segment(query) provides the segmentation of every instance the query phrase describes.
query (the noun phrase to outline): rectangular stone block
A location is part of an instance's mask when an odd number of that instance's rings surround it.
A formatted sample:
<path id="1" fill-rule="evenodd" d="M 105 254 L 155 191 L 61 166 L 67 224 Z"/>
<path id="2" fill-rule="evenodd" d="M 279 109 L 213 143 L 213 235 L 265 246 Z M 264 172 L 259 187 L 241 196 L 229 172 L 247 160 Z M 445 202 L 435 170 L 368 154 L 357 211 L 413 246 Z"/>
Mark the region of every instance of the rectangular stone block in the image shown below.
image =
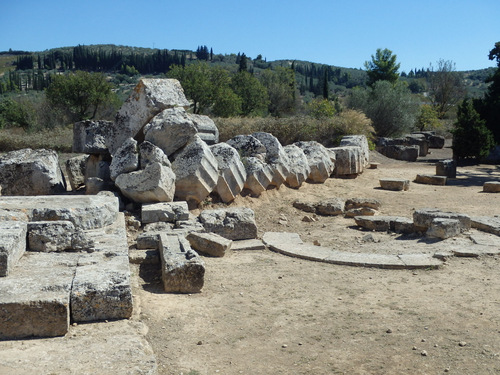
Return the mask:
<path id="1" fill-rule="evenodd" d="M 213 233 L 205 233 L 191 232 L 186 237 L 190 244 L 193 249 L 197 251 L 211 256 L 218 257 L 222 257 L 231 249 L 232 241 Z"/>
<path id="2" fill-rule="evenodd" d="M 7 278 L 0 278 L 0 339 L 19 339 L 33 337 L 49 337 L 66 335 L 70 320 L 70 294 L 73 278 L 79 254 L 27 253 Z"/>
<path id="3" fill-rule="evenodd" d="M 385 190 L 400 191 L 405 191 L 409 190 L 410 182 L 409 180 L 401 179 L 380 179 L 379 181 L 381 188 Z"/>
<path id="4" fill-rule="evenodd" d="M 471 220 L 469 216 L 465 214 L 456 213 L 450 212 L 443 212 L 438 209 L 430 208 L 420 209 L 414 211 L 413 215 L 413 219 L 416 230 L 422 231 L 426 231 L 430 226 L 433 220 L 437 218 L 450 219 L 454 219 L 459 220 L 460 224 L 460 230 L 462 231 L 467 230 L 471 228 Z"/>
<path id="5" fill-rule="evenodd" d="M 175 222 L 181 220 L 189 220 L 189 212 L 188 205 L 186 201 L 180 201 L 178 202 L 166 202 L 147 204 L 142 204 L 141 216 L 141 220 L 143 224 L 158 222 Z"/>
<path id="6" fill-rule="evenodd" d="M 27 223 L 20 221 L 0 221 L 0 276 L 7 276 L 12 268 L 19 260 L 25 252 L 27 243 Z"/>
<path id="7" fill-rule="evenodd" d="M 203 260 L 199 257 L 197 253 L 191 249 L 189 244 L 185 238 L 181 236 L 161 234 L 160 254 L 162 266 L 162 279 L 165 292 L 180 293 L 195 293 L 200 292 L 204 284 L 204 280 L 205 268 Z"/>
<path id="8" fill-rule="evenodd" d="M 447 180 L 446 176 L 437 175 L 421 174 L 417 174 L 415 181 L 417 183 L 432 185 L 438 185 L 442 186 L 446 185 Z"/>

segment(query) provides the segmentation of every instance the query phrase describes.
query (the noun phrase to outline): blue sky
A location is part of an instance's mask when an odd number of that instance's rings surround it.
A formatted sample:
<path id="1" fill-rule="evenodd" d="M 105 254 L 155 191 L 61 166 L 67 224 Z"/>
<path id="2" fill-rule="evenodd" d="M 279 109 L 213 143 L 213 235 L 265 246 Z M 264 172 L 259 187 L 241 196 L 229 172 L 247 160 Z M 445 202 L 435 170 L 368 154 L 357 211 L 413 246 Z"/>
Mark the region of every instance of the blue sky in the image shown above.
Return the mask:
<path id="1" fill-rule="evenodd" d="M 394 0 L 300 1 L 294 0 L 282 1 L 272 0 L 236 1 L 222 0 L 202 1 L 196 0 L 184 1 L 78 0 L 54 1 L 10 0 L 0 6 L 0 52 L 9 49 L 35 51 L 81 44 L 110 44 L 173 49 L 195 49 L 200 45 L 206 45 L 216 53 L 244 53 L 254 59 L 259 53 L 268 60 L 287 59 L 305 60 L 343 67 L 360 68 L 378 48 L 388 48 L 396 54 L 402 70 L 408 71 L 413 68 L 425 68 L 441 59 L 454 61 L 457 70 L 469 70 L 495 66 L 494 62 L 488 60 L 488 53 L 500 39 L 500 0 L 431 0 L 398 1 Z"/>

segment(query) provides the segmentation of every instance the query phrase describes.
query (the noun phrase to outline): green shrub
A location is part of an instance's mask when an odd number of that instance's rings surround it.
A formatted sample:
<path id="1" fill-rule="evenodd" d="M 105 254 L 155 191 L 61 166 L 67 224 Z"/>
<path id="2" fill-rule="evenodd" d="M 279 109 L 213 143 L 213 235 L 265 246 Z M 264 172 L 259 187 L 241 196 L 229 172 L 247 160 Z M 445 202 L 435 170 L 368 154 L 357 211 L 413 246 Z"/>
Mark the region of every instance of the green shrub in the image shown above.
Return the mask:
<path id="1" fill-rule="evenodd" d="M 420 107 L 420 112 L 417 118 L 416 123 L 416 127 L 421 131 L 436 130 L 442 127 L 442 125 L 438 118 L 438 114 L 434 107 L 427 104 L 425 104 Z"/>

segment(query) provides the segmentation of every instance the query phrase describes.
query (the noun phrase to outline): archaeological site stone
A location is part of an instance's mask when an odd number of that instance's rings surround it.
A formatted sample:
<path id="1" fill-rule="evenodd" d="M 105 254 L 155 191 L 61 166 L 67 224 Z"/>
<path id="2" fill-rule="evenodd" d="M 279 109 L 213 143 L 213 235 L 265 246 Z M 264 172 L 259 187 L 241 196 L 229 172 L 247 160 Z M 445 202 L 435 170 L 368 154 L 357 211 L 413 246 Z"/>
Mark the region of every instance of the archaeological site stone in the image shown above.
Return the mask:
<path id="1" fill-rule="evenodd" d="M 431 222 L 429 227 L 426 233 L 426 236 L 433 238 L 448 239 L 446 238 L 454 237 L 460 234 L 461 230 L 461 226 L 460 221 L 456 219 L 438 218 L 434 218 Z"/>
<path id="2" fill-rule="evenodd" d="M 116 186 L 119 188 L 123 195 L 136 202 L 142 203 L 163 202 L 169 202 L 173 200 L 175 191 L 175 175 L 171 168 L 165 166 L 157 162 L 155 162 L 147 165 L 145 169 L 119 175 L 115 181 Z"/>
<path id="3" fill-rule="evenodd" d="M 358 216 L 354 218 L 356 225 L 368 230 L 379 231 L 392 231 L 396 232 L 396 223 L 407 223 L 412 221 L 408 218 L 393 216 Z"/>
<path id="4" fill-rule="evenodd" d="M 179 153 L 172 164 L 172 168 L 176 176 L 175 187 L 175 195 L 178 199 L 192 202 L 197 205 L 201 202 L 213 191 L 217 184 L 219 175 L 217 161 L 207 144 L 199 138 L 196 134 L 191 141 Z"/>
<path id="5" fill-rule="evenodd" d="M 88 155 L 81 155 L 75 157 L 69 158 L 66 162 L 65 166 L 71 188 L 73 191 L 77 190 L 85 185 L 85 178 L 87 161 Z"/>
<path id="6" fill-rule="evenodd" d="M 266 147 L 256 138 L 250 135 L 237 135 L 226 142 L 231 146 L 236 149 L 241 157 L 259 157 L 264 163 L 266 156 Z"/>
<path id="7" fill-rule="evenodd" d="M 42 149 L 34 150 L 28 148 L 10 152 L 0 156 L 0 184 L 2 188 L 1 192 L 3 196 L 18 195 L 24 196 L 37 195 L 49 195 L 62 193 L 66 191 L 66 184 L 60 168 L 58 156 L 55 151 Z"/>
<path id="8" fill-rule="evenodd" d="M 183 236 L 162 234 L 160 236 L 160 253 L 162 268 L 162 279 L 165 292 L 176 293 L 196 293 L 200 292 L 204 284 L 205 266 L 203 261 L 194 250 L 192 250 L 188 242 Z"/>
<path id="9" fill-rule="evenodd" d="M 27 223 L 22 221 L 9 221 L 0 220 L 0 277 L 7 276 L 23 255 L 25 253 L 26 247 Z"/>
<path id="10" fill-rule="evenodd" d="M 152 118 L 162 111 L 169 108 L 180 107 L 189 108 L 189 102 L 185 97 L 184 93 L 179 81 L 172 79 L 141 79 L 129 97 L 122 106 L 116 115 L 114 126 L 106 141 L 106 144 L 112 156 L 125 140 L 130 137 L 134 138 Z"/>
<path id="11" fill-rule="evenodd" d="M 197 133 L 197 129 L 192 120 L 191 116 L 181 107 L 167 109 L 161 112 L 152 119 L 144 128 L 145 140 L 150 142 L 159 147 L 168 157 L 183 147 L 192 140 L 193 136 Z"/>
<path id="12" fill-rule="evenodd" d="M 165 154 L 161 149 L 150 142 L 144 140 L 139 146 L 139 160 L 140 168 L 145 169 L 148 164 L 155 163 L 159 163 L 166 167 L 171 168 L 171 164 L 168 158 Z"/>
<path id="13" fill-rule="evenodd" d="M 370 163 L 370 152 L 367 138 L 363 135 L 349 135 L 342 138 L 339 147 L 350 146 L 355 146 L 361 148 L 361 152 L 363 163 L 363 167 L 367 167 Z"/>
<path id="14" fill-rule="evenodd" d="M 233 240 L 253 239 L 257 238 L 257 226 L 255 220 L 255 215 L 253 210 L 245 207 L 239 208 L 219 209 L 207 210 L 201 211 L 199 218 L 206 231 L 218 234 L 228 239 Z"/>
<path id="15" fill-rule="evenodd" d="M 426 231 L 430 227 L 433 220 L 437 218 L 450 219 L 454 219 L 460 221 L 460 231 L 465 231 L 471 229 L 471 221 L 470 216 L 465 214 L 450 212 L 445 212 L 438 209 L 430 208 L 425 208 L 423 209 L 419 209 L 414 211 L 413 216 L 413 221 L 415 226 L 417 230 L 422 231 Z"/>
<path id="16" fill-rule="evenodd" d="M 452 159 L 448 159 L 446 160 L 442 160 L 437 162 L 436 165 L 436 175 L 441 176 L 445 176 L 448 178 L 456 178 L 456 167 L 457 169 L 456 161 Z"/>
<path id="17" fill-rule="evenodd" d="M 488 181 L 483 184 L 483 192 L 497 193 L 500 192 L 500 182 L 496 181 Z"/>
<path id="18" fill-rule="evenodd" d="M 344 213 L 345 203 L 344 199 L 336 198 L 330 198 L 325 200 L 317 202 L 316 205 L 316 213 L 319 215 L 332 216 L 341 215 Z"/>
<path id="19" fill-rule="evenodd" d="M 200 253 L 216 257 L 222 257 L 231 249 L 232 241 L 214 233 L 208 233 L 190 232 L 186 238 L 190 244 L 193 249 Z"/>
<path id="20" fill-rule="evenodd" d="M 387 179 L 380 179 L 379 182 L 382 189 L 384 190 L 401 191 L 405 191 L 409 190 L 410 182 L 409 180 L 401 179 L 391 179 L 393 178 Z"/>
<path id="21" fill-rule="evenodd" d="M 307 179 L 311 172 L 307 158 L 305 155 L 303 150 L 297 146 L 292 144 L 284 147 L 284 150 L 288 157 L 289 163 L 289 173 L 286 179 L 286 183 L 289 187 L 298 189 Z"/>
<path id="22" fill-rule="evenodd" d="M 494 234 L 500 237 L 500 218 L 498 217 L 478 216 L 480 217 L 471 217 L 471 227 L 485 232 Z"/>
<path id="23" fill-rule="evenodd" d="M 381 202 L 379 200 L 372 198 L 350 198 L 345 200 L 345 209 L 348 210 L 359 208 L 371 208 L 375 210 L 379 210 L 381 206 Z"/>
<path id="24" fill-rule="evenodd" d="M 324 183 L 331 175 L 335 167 L 335 162 L 334 155 L 327 150 L 324 146 L 317 142 L 313 141 L 301 141 L 294 144 L 302 149 L 308 161 L 311 172 L 308 177 L 308 181 L 315 183 Z"/>
<path id="25" fill-rule="evenodd" d="M 137 145 L 137 141 L 132 138 L 127 138 L 117 150 L 113 156 L 110 166 L 110 176 L 111 180 L 115 181 L 117 177 L 121 174 L 136 171 L 139 167 L 139 157 Z"/>
<path id="26" fill-rule="evenodd" d="M 86 184 L 89 178 L 96 177 L 106 182 L 110 182 L 111 180 L 110 166 L 111 162 L 109 155 L 103 154 L 98 154 L 94 155 L 89 155 L 86 160 L 87 160 L 85 171 L 85 180 Z"/>
<path id="27" fill-rule="evenodd" d="M 427 174 L 417 174 L 415 181 L 416 183 L 432 185 L 438 185 L 442 186 L 446 185 L 447 180 L 446 176 L 433 175 Z"/>
<path id="28" fill-rule="evenodd" d="M 255 157 L 243 157 L 241 160 L 245 168 L 246 175 L 247 177 L 245 181 L 244 187 L 250 191 L 253 196 L 258 196 L 270 186 L 273 179 L 273 172 L 271 167 L 259 158 Z"/>
<path id="29" fill-rule="evenodd" d="M 158 222 L 175 222 L 181 220 L 189 220 L 189 214 L 188 205 L 186 201 L 180 201 L 178 202 L 166 202 L 146 204 L 142 204 L 141 216 L 141 220 L 143 224 Z"/>
<path id="30" fill-rule="evenodd" d="M 75 226 L 71 221 L 56 220 L 54 221 L 36 221 L 28 223 L 28 246 L 31 251 L 50 252 L 55 252 L 68 250 L 72 249 L 72 237 L 75 230 Z"/>
<path id="31" fill-rule="evenodd" d="M 214 121 L 210 117 L 203 115 L 189 114 L 189 116 L 196 128 L 198 136 L 209 145 L 213 145 L 219 143 L 219 131 Z"/>
<path id="32" fill-rule="evenodd" d="M 355 177 L 359 174 L 363 172 L 364 168 L 364 158 L 361 147 L 355 146 L 342 146 L 329 149 L 335 153 L 336 160 L 335 162 L 334 177 Z"/>
<path id="33" fill-rule="evenodd" d="M 247 177 L 245 168 L 236 149 L 223 142 L 210 146 L 210 149 L 217 161 L 219 174 L 217 184 L 214 191 L 219 195 L 223 202 L 228 203 L 234 200 L 243 188 Z"/>
<path id="34" fill-rule="evenodd" d="M 113 126 L 113 122 L 102 120 L 87 120 L 83 121 L 77 122 L 73 124 L 73 145 L 72 150 L 74 153 L 97 154 L 105 154 L 109 152 L 106 145 L 106 139 L 108 138 L 108 134 Z"/>
<path id="35" fill-rule="evenodd" d="M 252 136 L 260 141 L 266 149 L 266 163 L 271 167 L 273 174 L 273 178 L 270 184 L 279 188 L 284 183 L 289 173 L 289 166 L 290 162 L 287 154 L 278 139 L 269 133 L 263 132 L 257 132 L 252 134 Z"/>

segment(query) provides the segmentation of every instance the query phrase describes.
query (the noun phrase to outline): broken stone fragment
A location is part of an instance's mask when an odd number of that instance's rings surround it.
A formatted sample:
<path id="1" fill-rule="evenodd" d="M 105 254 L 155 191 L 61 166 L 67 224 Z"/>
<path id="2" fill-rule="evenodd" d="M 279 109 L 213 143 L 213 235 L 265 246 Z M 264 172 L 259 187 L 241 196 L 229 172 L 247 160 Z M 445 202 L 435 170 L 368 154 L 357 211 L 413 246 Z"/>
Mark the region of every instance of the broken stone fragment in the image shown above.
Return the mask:
<path id="1" fill-rule="evenodd" d="M 193 137 L 198 132 L 188 113 L 182 108 L 177 107 L 164 110 L 153 118 L 144 128 L 145 140 L 150 142 L 159 147 L 168 157 L 186 145 Z"/>
<path id="2" fill-rule="evenodd" d="M 307 159 L 311 172 L 308 177 L 308 180 L 314 183 L 323 183 L 329 178 L 333 171 L 335 166 L 335 160 L 334 155 L 327 150 L 324 146 L 314 141 L 301 141 L 294 144 L 302 149 Z"/>
<path id="3" fill-rule="evenodd" d="M 210 117 L 202 115 L 193 114 L 189 114 L 189 116 L 196 128 L 198 136 L 209 145 L 213 145 L 219 143 L 219 131 L 214 121 Z"/>
<path id="4" fill-rule="evenodd" d="M 189 220 L 189 215 L 188 204 L 184 201 L 177 202 L 166 202 L 147 204 L 142 204 L 141 216 L 141 220 L 143 224 L 158 222 L 175 222 L 181 220 Z"/>
<path id="5" fill-rule="evenodd" d="M 259 140 L 254 137 L 250 135 L 238 135 L 225 142 L 236 149 L 241 157 L 258 157 L 261 161 L 265 161 L 266 155 L 266 148 Z"/>
<path id="6" fill-rule="evenodd" d="M 70 250 L 72 249 L 72 236 L 75 231 L 75 227 L 72 222 L 68 221 L 56 220 L 58 221 L 37 221 L 28 223 L 28 246 L 31 251 L 50 252 L 54 252 Z"/>
<path id="7" fill-rule="evenodd" d="M 178 154 L 172 164 L 172 168 L 176 176 L 175 187 L 175 195 L 178 199 L 187 201 L 196 205 L 203 201 L 215 188 L 219 177 L 217 160 L 212 153 L 208 145 L 196 135 L 195 135 L 191 142 Z"/>
<path id="8" fill-rule="evenodd" d="M 264 162 L 260 159 L 256 157 L 243 157 L 242 162 L 245 168 L 247 178 L 246 178 L 245 182 L 244 187 L 250 191 L 253 196 L 260 196 L 262 192 L 264 192 L 272 182 L 273 176 L 271 167 Z"/>
<path id="9" fill-rule="evenodd" d="M 361 155 L 362 159 L 363 167 L 367 167 L 370 163 L 370 153 L 368 141 L 365 135 L 349 135 L 342 138 L 339 147 L 350 146 L 361 147 Z"/>
<path id="10" fill-rule="evenodd" d="M 409 180 L 403 179 L 388 178 L 384 178 L 379 180 L 380 185 L 383 190 L 400 191 L 405 191 L 409 190 L 410 182 Z"/>
<path id="11" fill-rule="evenodd" d="M 320 215 L 333 216 L 340 215 L 344 214 L 345 202 L 342 198 L 331 198 L 329 199 L 318 202 L 315 206 L 316 208 L 316 213 Z"/>
<path id="12" fill-rule="evenodd" d="M 116 177 L 121 174 L 131 172 L 137 170 L 139 166 L 139 158 L 137 146 L 137 141 L 132 138 L 127 138 L 123 143 L 118 149 L 113 156 L 110 166 L 110 174 L 111 180 L 115 181 Z"/>
<path id="13" fill-rule="evenodd" d="M 162 279 L 165 292 L 176 293 L 196 293 L 200 292 L 204 284 L 205 266 L 203 261 L 194 250 L 192 250 L 188 242 L 183 236 L 162 234 L 160 236 L 160 253 L 162 272 Z"/>
<path id="14" fill-rule="evenodd" d="M 292 144 L 284 147 L 284 150 L 288 158 L 289 162 L 289 172 L 286 177 L 286 181 L 287 186 L 297 189 L 306 181 L 311 172 L 308 161 L 302 149 L 297 146 Z"/>
<path id="15" fill-rule="evenodd" d="M 140 133 L 143 128 L 151 119 L 162 111 L 168 108 L 180 107 L 189 108 L 189 103 L 178 80 L 172 79 L 141 79 L 128 98 L 124 103 L 116 115 L 114 125 L 111 129 L 106 140 L 106 144 L 112 156 L 127 138 L 131 137 L 134 138 Z"/>
<path id="16" fill-rule="evenodd" d="M 381 206 L 381 202 L 379 200 L 372 198 L 351 198 L 346 200 L 345 205 L 345 209 L 348 210 L 359 208 L 371 208 L 375 210 L 379 210 Z"/>
<path id="17" fill-rule="evenodd" d="M 140 168 L 145 169 L 147 165 L 153 163 L 157 162 L 166 167 L 171 168 L 171 164 L 168 158 L 163 151 L 152 143 L 147 141 L 145 141 L 140 144 L 139 148 L 139 152 Z"/>
<path id="18" fill-rule="evenodd" d="M 357 146 L 342 146 L 329 149 L 334 152 L 336 157 L 334 175 L 336 177 L 348 177 L 355 176 L 363 172 L 364 168 L 364 162 L 361 148 Z"/>
<path id="19" fill-rule="evenodd" d="M 231 247 L 232 241 L 214 233 L 206 233 L 192 232 L 187 235 L 186 239 L 190 242 L 192 248 L 198 252 L 212 256 L 217 257 L 222 257 L 229 251 Z"/>
<path id="20" fill-rule="evenodd" d="M 287 154 L 278 139 L 269 133 L 261 132 L 252 133 L 252 136 L 259 140 L 263 144 L 266 149 L 266 163 L 271 167 L 273 174 L 273 178 L 270 184 L 279 188 L 284 183 L 289 174 L 289 166 L 290 162 Z"/>
<path id="21" fill-rule="evenodd" d="M 26 247 L 27 223 L 22 221 L 6 221 L 0 220 L 0 277 L 8 276 L 12 269 L 23 255 L 25 252 Z"/>
<path id="22" fill-rule="evenodd" d="M 66 170 L 71 188 L 73 191 L 77 190 L 85 185 L 85 177 L 86 171 L 85 173 L 87 163 L 88 155 L 80 155 L 67 160 L 65 166 L 66 166 Z"/>
<path id="23" fill-rule="evenodd" d="M 113 126 L 113 122 L 102 120 L 87 120 L 83 121 L 77 122 L 73 125 L 73 142 L 72 153 L 98 154 L 104 154 L 108 153 L 106 142 L 110 130 Z"/>
<path id="24" fill-rule="evenodd" d="M 169 202 L 173 200 L 175 191 L 175 175 L 171 169 L 159 163 L 155 162 L 147 165 L 145 169 L 120 175 L 116 178 L 115 183 L 123 195 L 139 203 L 165 202 Z"/>
<path id="25" fill-rule="evenodd" d="M 201 212 L 199 218 L 206 231 L 218 234 L 223 237 L 232 240 L 254 239 L 257 238 L 257 228 L 254 211 L 249 208 L 243 207 L 241 208 L 218 209 L 210 210 L 205 210 Z"/>
<path id="26" fill-rule="evenodd" d="M 216 159 L 218 164 L 218 171 L 219 175 L 216 187 L 214 191 L 219 195 L 223 202 L 228 203 L 233 201 L 243 188 L 247 177 L 245 168 L 236 149 L 223 142 L 222 142 L 209 147 L 212 153 Z"/>
<path id="27" fill-rule="evenodd" d="M 459 219 L 434 218 L 431 223 L 426 233 L 426 236 L 433 238 L 445 239 L 453 237 L 459 235 L 461 231 L 461 227 Z"/>
<path id="28" fill-rule="evenodd" d="M 23 196 L 46 195 L 59 194 L 66 191 L 66 184 L 59 163 L 59 159 L 56 151 L 43 149 L 33 150 L 29 148 L 10 152 L 0 156 L 0 178 L 3 196 Z"/>

